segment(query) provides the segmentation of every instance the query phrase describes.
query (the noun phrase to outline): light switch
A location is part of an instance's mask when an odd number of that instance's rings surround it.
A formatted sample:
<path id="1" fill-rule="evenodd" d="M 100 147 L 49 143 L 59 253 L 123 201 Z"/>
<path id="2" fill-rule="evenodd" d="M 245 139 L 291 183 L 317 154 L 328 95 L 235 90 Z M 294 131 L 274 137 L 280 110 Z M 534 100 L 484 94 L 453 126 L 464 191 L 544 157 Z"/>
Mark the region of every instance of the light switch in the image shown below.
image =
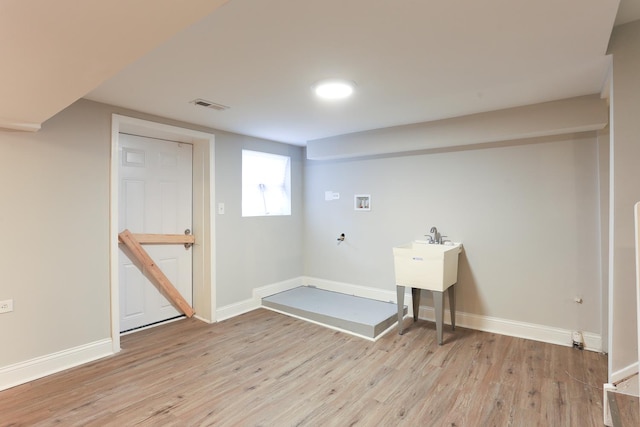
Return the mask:
<path id="1" fill-rule="evenodd" d="M 225 204 L 223 203 L 218 203 L 218 214 L 222 215 L 223 214 L 225 213 Z"/>
<path id="2" fill-rule="evenodd" d="M 336 200 L 340 199 L 340 195 L 339 193 L 328 190 L 329 191 L 325 191 L 325 201 L 329 201 Z"/>

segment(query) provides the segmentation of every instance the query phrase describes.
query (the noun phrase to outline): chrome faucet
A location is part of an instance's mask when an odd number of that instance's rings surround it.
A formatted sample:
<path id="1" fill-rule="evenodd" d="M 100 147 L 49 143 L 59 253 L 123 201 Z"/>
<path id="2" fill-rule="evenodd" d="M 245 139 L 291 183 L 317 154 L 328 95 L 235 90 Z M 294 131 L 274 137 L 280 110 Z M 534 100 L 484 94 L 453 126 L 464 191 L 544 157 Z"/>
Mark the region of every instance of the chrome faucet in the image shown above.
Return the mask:
<path id="1" fill-rule="evenodd" d="M 434 244 L 443 244 L 443 237 L 447 237 L 446 236 L 442 236 L 438 231 L 436 227 L 431 227 L 430 232 L 431 233 L 433 233 L 433 236 L 428 235 L 424 235 L 429 238 L 429 243 Z"/>

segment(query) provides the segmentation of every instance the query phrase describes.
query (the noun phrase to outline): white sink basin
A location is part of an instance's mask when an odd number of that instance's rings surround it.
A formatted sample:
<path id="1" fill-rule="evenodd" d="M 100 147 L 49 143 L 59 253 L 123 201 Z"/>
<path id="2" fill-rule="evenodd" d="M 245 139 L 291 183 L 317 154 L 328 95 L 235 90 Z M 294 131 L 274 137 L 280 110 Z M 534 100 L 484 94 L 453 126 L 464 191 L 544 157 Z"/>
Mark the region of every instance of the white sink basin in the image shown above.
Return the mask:
<path id="1" fill-rule="evenodd" d="M 458 260 L 462 247 L 462 243 L 430 244 L 420 241 L 414 241 L 393 248 L 395 265 L 396 285 L 442 292 L 452 285 L 457 282 Z"/>

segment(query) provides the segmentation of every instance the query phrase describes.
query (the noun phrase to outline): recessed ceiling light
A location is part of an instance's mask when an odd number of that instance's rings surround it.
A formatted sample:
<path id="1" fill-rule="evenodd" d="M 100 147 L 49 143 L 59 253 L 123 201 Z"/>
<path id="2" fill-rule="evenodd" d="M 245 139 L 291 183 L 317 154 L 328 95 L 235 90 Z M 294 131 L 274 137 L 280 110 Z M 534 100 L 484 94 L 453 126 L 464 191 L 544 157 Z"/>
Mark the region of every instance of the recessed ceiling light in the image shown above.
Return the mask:
<path id="1" fill-rule="evenodd" d="M 339 79 L 326 79 L 318 82 L 312 86 L 315 93 L 320 98 L 333 100 L 338 99 L 343 99 L 349 97 L 354 92 L 355 84 L 351 81 Z"/>

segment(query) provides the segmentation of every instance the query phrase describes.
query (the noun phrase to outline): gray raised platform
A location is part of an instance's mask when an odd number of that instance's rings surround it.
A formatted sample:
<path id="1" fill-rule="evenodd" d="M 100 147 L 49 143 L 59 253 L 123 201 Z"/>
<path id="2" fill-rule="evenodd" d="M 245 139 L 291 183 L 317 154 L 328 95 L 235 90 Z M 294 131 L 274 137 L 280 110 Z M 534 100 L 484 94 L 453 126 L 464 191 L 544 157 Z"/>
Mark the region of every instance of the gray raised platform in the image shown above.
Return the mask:
<path id="1" fill-rule="evenodd" d="M 397 322 L 397 304 L 392 302 L 385 302 L 306 286 L 302 286 L 267 297 L 262 299 L 262 305 L 286 314 L 312 321 L 369 338 L 374 339 L 391 327 Z M 405 305 L 405 314 L 408 309 Z"/>

